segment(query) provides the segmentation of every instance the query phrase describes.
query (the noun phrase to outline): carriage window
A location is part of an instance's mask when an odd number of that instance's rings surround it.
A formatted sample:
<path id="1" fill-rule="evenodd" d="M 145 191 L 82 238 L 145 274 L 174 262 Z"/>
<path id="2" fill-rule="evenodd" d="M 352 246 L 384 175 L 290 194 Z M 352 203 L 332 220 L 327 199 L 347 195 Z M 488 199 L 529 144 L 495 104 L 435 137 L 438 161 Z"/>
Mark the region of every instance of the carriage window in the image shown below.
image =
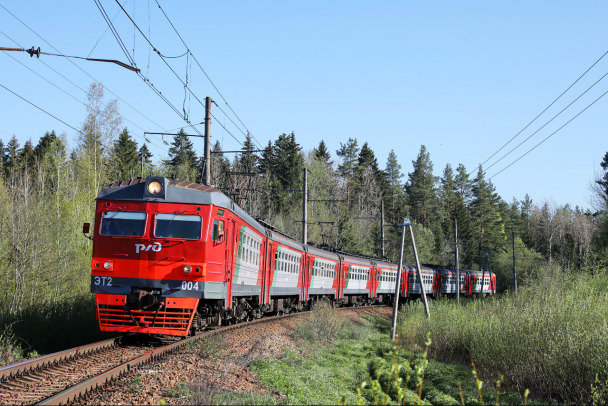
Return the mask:
<path id="1" fill-rule="evenodd" d="M 147 217 L 146 213 L 140 212 L 127 212 L 109 211 L 103 213 L 100 232 L 101 235 L 128 236 L 143 236 Z"/>
<path id="2" fill-rule="evenodd" d="M 215 219 L 214 221 L 213 219 L 212 240 L 215 241 L 222 241 L 224 233 L 224 221 Z"/>
<path id="3" fill-rule="evenodd" d="M 202 220 L 200 216 L 194 215 L 166 214 L 164 213 L 160 213 L 156 215 L 156 221 L 154 233 L 156 237 L 174 238 L 185 239 L 199 239 L 201 235 L 201 228 Z"/>

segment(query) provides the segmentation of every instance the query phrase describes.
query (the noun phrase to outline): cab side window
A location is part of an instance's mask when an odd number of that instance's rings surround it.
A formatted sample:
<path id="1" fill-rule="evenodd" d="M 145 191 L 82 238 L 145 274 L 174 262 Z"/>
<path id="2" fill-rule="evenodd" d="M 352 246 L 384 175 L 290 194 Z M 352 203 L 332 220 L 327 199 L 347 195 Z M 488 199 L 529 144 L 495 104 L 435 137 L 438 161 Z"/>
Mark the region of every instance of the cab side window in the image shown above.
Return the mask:
<path id="1" fill-rule="evenodd" d="M 220 242 L 223 241 L 224 235 L 224 221 L 222 220 L 214 219 L 213 221 L 212 236 L 212 240 Z"/>

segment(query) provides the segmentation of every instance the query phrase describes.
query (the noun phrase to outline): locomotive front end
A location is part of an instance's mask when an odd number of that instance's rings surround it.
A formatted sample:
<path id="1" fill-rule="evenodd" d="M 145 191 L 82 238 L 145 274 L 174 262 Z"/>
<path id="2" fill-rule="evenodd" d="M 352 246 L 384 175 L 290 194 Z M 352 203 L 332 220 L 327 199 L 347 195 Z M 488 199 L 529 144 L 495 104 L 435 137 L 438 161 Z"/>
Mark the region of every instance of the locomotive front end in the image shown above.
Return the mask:
<path id="1" fill-rule="evenodd" d="M 206 192 L 200 188 L 211 188 L 200 185 L 159 177 L 149 177 L 114 184 L 102 189 L 97 199 L 93 243 L 91 290 L 96 296 L 97 317 L 101 331 L 165 334 L 185 336 L 196 327 L 196 308 L 203 297 L 207 280 L 207 263 L 205 253 L 205 242 L 211 203 L 204 198 Z"/>

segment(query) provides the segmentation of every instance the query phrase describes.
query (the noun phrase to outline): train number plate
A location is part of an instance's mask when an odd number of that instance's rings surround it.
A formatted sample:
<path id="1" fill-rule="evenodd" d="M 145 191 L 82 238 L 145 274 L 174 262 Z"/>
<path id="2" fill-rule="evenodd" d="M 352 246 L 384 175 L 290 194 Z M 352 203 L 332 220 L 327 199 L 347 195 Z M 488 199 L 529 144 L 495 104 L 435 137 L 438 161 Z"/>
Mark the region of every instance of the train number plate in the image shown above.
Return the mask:
<path id="1" fill-rule="evenodd" d="M 94 276 L 94 284 L 97 286 L 112 286 L 112 277 L 100 276 Z"/>
<path id="2" fill-rule="evenodd" d="M 199 284 L 199 282 L 185 281 L 183 281 L 181 287 L 182 290 L 195 291 L 199 291 L 199 285 L 202 290 L 202 284 Z"/>

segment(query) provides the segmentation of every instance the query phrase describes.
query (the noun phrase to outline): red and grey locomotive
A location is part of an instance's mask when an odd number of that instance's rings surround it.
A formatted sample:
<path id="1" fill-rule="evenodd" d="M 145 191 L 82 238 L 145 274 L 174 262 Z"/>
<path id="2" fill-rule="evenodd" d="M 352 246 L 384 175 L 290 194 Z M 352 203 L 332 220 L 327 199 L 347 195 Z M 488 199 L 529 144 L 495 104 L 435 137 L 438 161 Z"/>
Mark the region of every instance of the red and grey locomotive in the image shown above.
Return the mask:
<path id="1" fill-rule="evenodd" d="M 218 190 L 209 186 L 162 177 L 152 176 L 113 184 L 103 188 L 97 198 L 94 228 L 91 288 L 96 298 L 97 316 L 101 330 L 105 331 L 179 335 L 184 336 L 202 327 L 258 318 L 265 314 L 303 310 L 316 300 L 327 299 L 337 305 L 346 304 L 358 305 L 392 300 L 397 279 L 397 264 L 331 252 L 293 240 L 262 225 Z M 427 294 L 456 293 L 456 277 L 454 271 L 424 267 L 421 271 Z M 495 275 L 478 271 L 461 271 L 460 286 L 461 294 L 494 293 Z M 403 298 L 420 296 L 420 283 L 412 267 L 404 266 L 401 277 Z"/>

